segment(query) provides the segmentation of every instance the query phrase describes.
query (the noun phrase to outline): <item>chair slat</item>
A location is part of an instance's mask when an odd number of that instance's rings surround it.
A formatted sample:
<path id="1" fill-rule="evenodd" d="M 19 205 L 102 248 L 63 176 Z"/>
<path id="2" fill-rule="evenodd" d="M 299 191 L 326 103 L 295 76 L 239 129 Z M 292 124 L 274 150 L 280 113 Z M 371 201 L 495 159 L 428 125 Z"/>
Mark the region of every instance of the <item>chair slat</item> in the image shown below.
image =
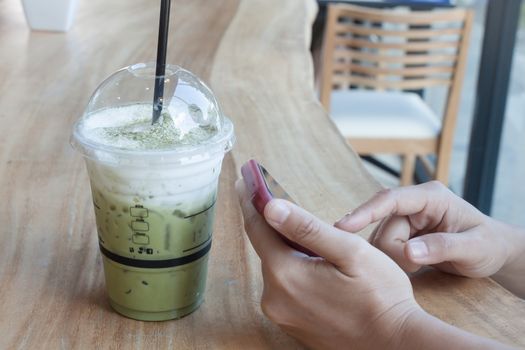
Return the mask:
<path id="1" fill-rule="evenodd" d="M 428 54 L 428 53 L 408 55 L 400 55 L 396 56 L 394 55 L 372 54 L 361 51 L 344 49 L 346 50 L 335 50 L 334 55 L 335 61 L 342 59 L 346 61 L 353 59 L 371 62 L 376 62 L 398 64 L 420 64 L 433 63 L 454 64 L 457 59 L 457 55 L 453 54 Z"/>
<path id="2" fill-rule="evenodd" d="M 371 75 L 388 75 L 408 77 L 425 76 L 440 74 L 453 74 L 454 70 L 454 67 L 446 66 L 436 66 L 414 67 L 397 68 L 377 67 L 368 66 L 352 63 L 333 63 L 333 71 L 348 71 Z"/>
<path id="3" fill-rule="evenodd" d="M 338 23 L 335 27 L 335 34 L 352 33 L 362 35 L 374 35 L 384 37 L 402 37 L 408 39 L 427 39 L 438 38 L 444 36 L 460 36 L 462 32 L 462 28 L 449 28 L 427 29 L 397 30 L 386 29 L 375 27 L 362 26 L 358 25 L 342 23 Z"/>
<path id="4" fill-rule="evenodd" d="M 397 13 L 392 11 L 388 13 L 382 10 L 367 8 L 345 4 L 334 4 L 333 7 L 339 11 L 339 17 L 355 18 L 366 21 L 384 23 L 403 23 L 413 25 L 429 25 L 441 22 L 459 22 L 464 21 L 466 10 L 462 9 L 457 9 L 441 11 L 409 12 L 411 13 L 401 12 Z"/>
<path id="5" fill-rule="evenodd" d="M 401 50 L 407 52 L 419 52 L 428 50 L 445 49 L 457 49 L 458 43 L 454 41 L 439 41 L 417 42 L 405 42 L 399 43 L 379 41 L 373 41 L 360 39 L 341 37 L 336 36 L 334 39 L 334 45 L 337 47 L 342 45 L 346 47 L 375 49 L 386 50 Z"/>

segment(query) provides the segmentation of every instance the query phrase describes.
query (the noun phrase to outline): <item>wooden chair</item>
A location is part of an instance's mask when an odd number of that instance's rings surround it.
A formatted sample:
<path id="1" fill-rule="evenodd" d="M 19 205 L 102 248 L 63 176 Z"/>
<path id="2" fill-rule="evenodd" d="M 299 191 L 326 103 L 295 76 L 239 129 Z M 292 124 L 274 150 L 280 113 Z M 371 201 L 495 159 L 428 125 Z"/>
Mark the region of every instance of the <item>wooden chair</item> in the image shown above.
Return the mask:
<path id="1" fill-rule="evenodd" d="M 398 154 L 404 157 L 400 184 L 405 185 L 412 183 L 417 157 L 421 158 L 426 169 L 433 178 L 447 184 L 454 129 L 467 56 L 469 36 L 473 18 L 471 11 L 464 9 L 453 9 L 419 12 L 372 9 L 343 4 L 329 5 L 322 54 L 321 101 L 342 133 L 354 149 L 361 155 L 384 153 Z M 439 117 L 426 105 L 418 94 L 407 90 L 421 90 L 437 86 L 446 86 L 447 94 L 443 118 Z M 429 160 L 428 156 L 433 154 L 437 156 L 435 167 Z"/>

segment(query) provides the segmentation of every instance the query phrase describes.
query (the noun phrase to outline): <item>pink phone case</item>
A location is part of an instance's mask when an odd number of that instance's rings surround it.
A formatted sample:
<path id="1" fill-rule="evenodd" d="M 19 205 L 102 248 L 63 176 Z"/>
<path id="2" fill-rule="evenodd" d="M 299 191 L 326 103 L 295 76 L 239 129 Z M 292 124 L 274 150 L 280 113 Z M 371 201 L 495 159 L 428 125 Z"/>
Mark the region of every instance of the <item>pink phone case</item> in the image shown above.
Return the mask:
<path id="1" fill-rule="evenodd" d="M 251 199 L 252 203 L 256 209 L 259 214 L 264 215 L 264 209 L 266 205 L 273 197 L 268 187 L 259 167 L 258 163 L 253 159 L 252 159 L 247 162 L 241 167 L 241 172 L 246 186 L 248 191 L 251 195 Z"/>
<path id="2" fill-rule="evenodd" d="M 248 191 L 251 197 L 251 201 L 257 211 L 260 215 L 264 216 L 264 209 L 266 205 L 273 197 L 268 186 L 261 169 L 258 163 L 252 158 L 241 167 L 241 173 Z M 279 233 L 282 239 L 291 247 L 312 257 L 316 257 L 319 255 L 291 240 Z"/>

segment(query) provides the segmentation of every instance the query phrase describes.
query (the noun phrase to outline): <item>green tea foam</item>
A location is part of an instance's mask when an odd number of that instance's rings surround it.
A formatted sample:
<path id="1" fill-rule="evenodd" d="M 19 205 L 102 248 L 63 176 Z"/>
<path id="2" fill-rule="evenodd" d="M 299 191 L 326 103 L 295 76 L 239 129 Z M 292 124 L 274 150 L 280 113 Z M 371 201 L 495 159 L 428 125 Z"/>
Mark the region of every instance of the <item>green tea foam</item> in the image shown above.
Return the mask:
<path id="1" fill-rule="evenodd" d="M 136 104 L 122 107 L 105 109 L 89 115 L 83 122 L 80 129 L 86 138 L 100 144 L 128 150 L 152 150 L 169 149 L 184 146 L 194 146 L 204 143 L 217 133 L 217 128 L 212 125 L 201 125 L 186 113 L 178 113 L 172 107 L 164 110 L 158 122 L 152 125 L 151 120 L 152 108 L 151 104 Z"/>

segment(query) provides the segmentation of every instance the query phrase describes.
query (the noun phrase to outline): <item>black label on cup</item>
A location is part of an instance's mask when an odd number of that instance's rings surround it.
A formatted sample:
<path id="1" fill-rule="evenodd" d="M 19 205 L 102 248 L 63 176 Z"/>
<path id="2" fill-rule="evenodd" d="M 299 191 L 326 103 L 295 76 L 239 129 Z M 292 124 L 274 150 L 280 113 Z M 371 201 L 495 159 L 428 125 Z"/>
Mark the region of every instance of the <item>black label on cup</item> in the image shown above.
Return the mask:
<path id="1" fill-rule="evenodd" d="M 171 259 L 157 260 L 144 260 L 131 258 L 122 256 L 114 253 L 102 246 L 102 244 L 99 244 L 100 249 L 102 254 L 111 260 L 121 264 L 133 267 L 144 268 L 167 268 L 179 266 L 183 265 L 188 264 L 199 259 L 204 256 L 210 251 L 211 247 L 211 239 L 204 243 L 207 243 L 203 248 L 192 254 L 181 257 Z M 194 247 L 194 249 L 198 247 Z"/>

